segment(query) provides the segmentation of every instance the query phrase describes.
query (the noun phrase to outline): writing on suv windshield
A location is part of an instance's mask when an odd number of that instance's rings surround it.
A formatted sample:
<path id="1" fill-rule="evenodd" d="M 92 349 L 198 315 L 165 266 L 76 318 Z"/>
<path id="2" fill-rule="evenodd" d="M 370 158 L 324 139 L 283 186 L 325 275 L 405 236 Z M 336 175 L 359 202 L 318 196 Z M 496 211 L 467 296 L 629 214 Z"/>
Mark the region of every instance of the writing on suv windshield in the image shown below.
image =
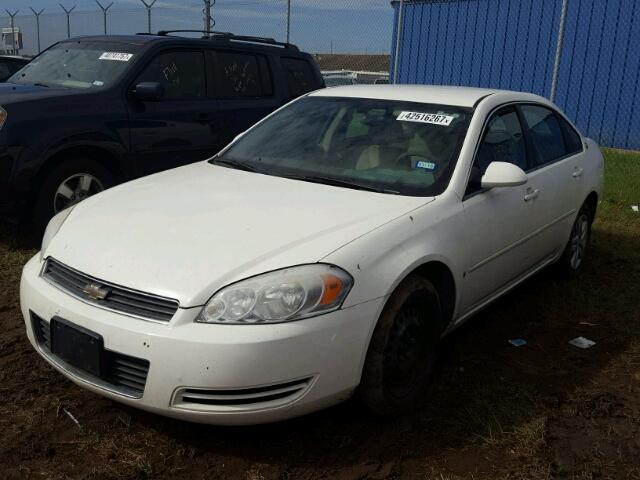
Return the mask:
<path id="1" fill-rule="evenodd" d="M 65 42 L 54 46 L 40 55 L 7 80 L 13 83 L 61 87 L 77 89 L 98 89 L 112 86 L 120 77 L 135 56 L 138 48 L 137 46 L 124 43 L 108 42 Z"/>
<path id="2" fill-rule="evenodd" d="M 468 127 L 472 110 L 452 106 L 370 99 L 329 97 L 306 97 L 290 105 L 258 125 L 212 162 L 231 167 L 241 165 L 244 170 L 339 186 L 396 194 L 420 196 L 436 195 L 444 191 L 449 181 Z"/>

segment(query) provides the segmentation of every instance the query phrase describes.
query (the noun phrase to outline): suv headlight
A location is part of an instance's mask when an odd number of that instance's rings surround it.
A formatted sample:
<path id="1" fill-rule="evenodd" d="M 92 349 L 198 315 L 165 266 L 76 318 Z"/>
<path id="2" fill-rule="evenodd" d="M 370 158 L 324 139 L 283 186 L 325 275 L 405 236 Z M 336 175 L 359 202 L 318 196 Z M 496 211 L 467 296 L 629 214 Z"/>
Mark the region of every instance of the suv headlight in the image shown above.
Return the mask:
<path id="1" fill-rule="evenodd" d="M 196 320 L 202 323 L 229 324 L 269 324 L 294 321 L 338 310 L 353 285 L 353 279 L 348 273 L 338 267 L 326 264 L 309 264 L 278 270 L 240 281 L 221 289 L 209 300 Z"/>
<path id="2" fill-rule="evenodd" d="M 42 241 L 41 246 L 40 254 L 42 258 L 51 241 L 55 236 L 58 232 L 69 215 L 73 211 L 74 205 L 60 212 L 51 218 L 45 230 Z"/>
<path id="3" fill-rule="evenodd" d="M 7 118 L 7 112 L 1 106 L 0 108 L 0 130 L 1 130 Z"/>

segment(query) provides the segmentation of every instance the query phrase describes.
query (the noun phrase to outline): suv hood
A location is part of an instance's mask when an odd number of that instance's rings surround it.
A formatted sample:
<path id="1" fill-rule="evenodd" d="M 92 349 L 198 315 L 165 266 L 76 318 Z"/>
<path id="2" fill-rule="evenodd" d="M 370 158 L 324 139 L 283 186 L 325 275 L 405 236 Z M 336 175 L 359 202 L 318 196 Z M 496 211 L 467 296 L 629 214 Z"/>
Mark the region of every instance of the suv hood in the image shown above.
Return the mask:
<path id="1" fill-rule="evenodd" d="M 22 102 L 23 101 L 39 100 L 44 99 L 63 96 L 76 95 L 85 91 L 66 88 L 48 87 L 32 85 L 8 83 L 0 83 L 0 106 L 4 106 Z"/>
<path id="2" fill-rule="evenodd" d="M 121 185 L 90 198 L 75 207 L 44 253 L 75 269 L 99 279 L 138 290 L 177 299 L 183 308 L 203 305 L 216 290 L 237 280 L 276 269 L 319 261 L 338 248 L 403 214 L 429 202 L 432 198 L 396 196 L 317 184 L 236 170 L 200 162 Z"/>

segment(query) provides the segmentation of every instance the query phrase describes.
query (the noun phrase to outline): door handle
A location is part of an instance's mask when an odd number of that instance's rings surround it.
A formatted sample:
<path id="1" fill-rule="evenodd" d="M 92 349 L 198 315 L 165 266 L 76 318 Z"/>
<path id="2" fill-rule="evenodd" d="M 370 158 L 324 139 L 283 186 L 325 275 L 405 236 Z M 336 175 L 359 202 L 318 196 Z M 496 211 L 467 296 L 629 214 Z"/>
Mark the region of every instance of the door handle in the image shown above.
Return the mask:
<path id="1" fill-rule="evenodd" d="M 524 197 L 524 201 L 530 201 L 538 197 L 539 193 L 539 191 L 538 189 L 532 190 L 533 189 L 528 189 L 527 192 Z"/>
<path id="2" fill-rule="evenodd" d="M 572 175 L 574 178 L 577 178 L 583 175 L 584 169 L 582 168 L 576 167 L 573 172 Z"/>

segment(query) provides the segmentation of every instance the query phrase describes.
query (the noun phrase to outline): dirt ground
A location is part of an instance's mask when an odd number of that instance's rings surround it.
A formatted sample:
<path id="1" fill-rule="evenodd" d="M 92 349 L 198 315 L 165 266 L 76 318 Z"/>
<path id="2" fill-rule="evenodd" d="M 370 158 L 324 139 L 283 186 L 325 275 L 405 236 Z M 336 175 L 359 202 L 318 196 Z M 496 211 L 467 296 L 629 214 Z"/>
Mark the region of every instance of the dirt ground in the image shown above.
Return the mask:
<path id="1" fill-rule="evenodd" d="M 28 343 L 18 305 L 19 268 L 33 251 L 22 244 L 19 230 L 9 227 L 0 229 L 0 478 L 84 478 L 295 479 L 596 479 L 640 479 L 640 218 L 631 213 L 618 215 L 613 199 L 596 223 L 586 268 L 581 277 L 568 282 L 558 280 L 551 271 L 542 272 L 493 305 L 447 339 L 438 378 L 418 409 L 404 417 L 390 421 L 371 417 L 354 401 L 299 419 L 266 426 L 238 428 L 207 427 L 168 419 L 131 409 L 87 392 L 66 380 L 41 360 Z M 566 343 L 580 334 L 597 342 L 595 347 L 583 351 Z M 527 339 L 526 346 L 514 347 L 507 342 L 514 337 Z M 77 426 L 66 412 L 78 420 Z"/>

